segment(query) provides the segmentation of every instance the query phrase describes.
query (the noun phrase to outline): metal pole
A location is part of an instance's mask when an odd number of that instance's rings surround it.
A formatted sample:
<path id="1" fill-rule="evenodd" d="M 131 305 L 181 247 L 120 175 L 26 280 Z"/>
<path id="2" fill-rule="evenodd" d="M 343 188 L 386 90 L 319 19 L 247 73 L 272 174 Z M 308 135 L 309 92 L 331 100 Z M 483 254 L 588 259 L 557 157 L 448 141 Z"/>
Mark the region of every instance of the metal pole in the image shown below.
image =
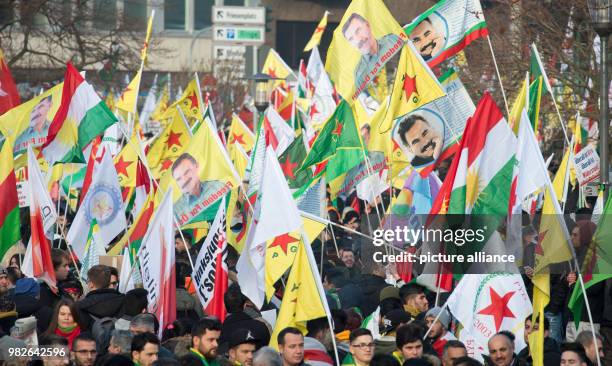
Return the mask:
<path id="1" fill-rule="evenodd" d="M 603 190 L 603 205 L 605 205 L 608 197 L 609 189 L 608 136 L 609 124 L 608 111 L 609 107 L 608 102 L 608 89 L 609 85 L 608 76 L 608 34 L 600 36 L 601 43 L 600 48 L 601 81 L 600 92 L 600 119 L 599 123 L 600 143 L 600 179 L 601 185 L 600 189 Z"/>

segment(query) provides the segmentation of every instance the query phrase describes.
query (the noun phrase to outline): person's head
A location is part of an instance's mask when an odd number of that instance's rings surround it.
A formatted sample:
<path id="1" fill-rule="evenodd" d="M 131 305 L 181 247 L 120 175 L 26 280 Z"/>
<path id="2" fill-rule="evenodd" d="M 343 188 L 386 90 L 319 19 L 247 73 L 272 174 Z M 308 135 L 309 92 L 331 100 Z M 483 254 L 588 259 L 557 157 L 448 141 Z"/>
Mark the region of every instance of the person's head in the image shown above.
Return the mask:
<path id="1" fill-rule="evenodd" d="M 264 346 L 254 353 L 253 360 L 253 366 L 282 366 L 283 362 L 278 352 L 276 352 L 272 347 Z"/>
<path id="2" fill-rule="evenodd" d="M 57 281 L 61 281 L 66 279 L 68 277 L 70 269 L 70 257 L 67 251 L 55 248 L 51 250 L 51 257 L 56 277 Z"/>
<path id="3" fill-rule="evenodd" d="M 192 328 L 191 334 L 192 340 L 192 347 L 209 360 L 215 359 L 217 357 L 218 347 L 218 341 L 220 337 L 221 329 L 221 323 L 216 318 L 202 318 Z"/>
<path id="4" fill-rule="evenodd" d="M 450 324 L 450 315 L 447 310 L 439 307 L 435 307 L 427 311 L 425 318 L 426 325 L 430 328 L 430 331 L 428 337 L 435 340 L 441 337 L 446 333 L 449 328 Z"/>
<path id="5" fill-rule="evenodd" d="M 348 42 L 354 47 L 363 55 L 375 55 L 378 50 L 377 42 L 372 32 L 369 22 L 362 16 L 356 13 L 352 13 L 348 18 L 342 29 L 342 33 Z"/>
<path id="6" fill-rule="evenodd" d="M 19 269 L 21 268 L 22 261 L 24 256 L 25 255 L 17 253 L 13 255 L 12 255 L 9 262 L 9 267 L 11 267 Z"/>
<path id="7" fill-rule="evenodd" d="M 420 358 L 423 353 L 423 332 L 421 327 L 414 323 L 410 323 L 399 327 L 396 332 L 396 344 L 397 348 L 402 354 L 405 359 Z"/>
<path id="8" fill-rule="evenodd" d="M 442 146 L 442 137 L 439 131 L 430 124 L 423 116 L 416 114 L 411 114 L 402 119 L 399 126 L 398 133 L 402 142 L 416 158 L 417 157 L 431 161 L 437 158 L 436 153 L 439 152 Z"/>
<path id="9" fill-rule="evenodd" d="M 199 196 L 200 192 L 199 166 L 195 158 L 191 155 L 187 153 L 184 153 L 178 157 L 173 164 L 171 169 L 173 177 L 183 194 Z"/>
<path id="10" fill-rule="evenodd" d="M 314 319 L 307 321 L 307 336 L 311 337 L 316 339 L 324 345 L 327 350 L 332 349 L 333 345 L 332 332 L 330 331 L 329 324 L 327 317 L 322 317 Z"/>
<path id="11" fill-rule="evenodd" d="M 45 359 L 44 364 L 46 366 L 61 366 L 70 364 L 70 353 L 68 341 L 66 338 L 53 334 L 43 335 L 39 340 L 39 346 L 44 347 L 52 347 L 53 349 L 52 355 L 51 355 Z"/>
<path id="12" fill-rule="evenodd" d="M 132 333 L 127 330 L 114 329 L 111 334 L 108 348 L 108 352 L 112 354 L 129 354 L 131 350 L 132 338 L 133 338 Z"/>
<path id="13" fill-rule="evenodd" d="M 524 325 L 524 340 L 527 345 L 528 343 L 528 338 L 530 334 L 534 332 L 539 330 L 539 316 L 537 317 L 535 322 L 532 322 L 532 316 L 530 315 L 525 318 Z M 548 318 L 544 317 L 544 337 L 549 337 L 550 322 Z"/>
<path id="14" fill-rule="evenodd" d="M 576 338 L 576 342 L 583 346 L 587 357 L 593 364 L 597 364 L 597 353 L 599 353 L 599 358 L 602 359 L 604 355 L 603 350 L 602 336 L 596 332 L 595 337 L 597 343 L 595 343 L 593 337 L 593 333 L 589 330 L 587 331 L 583 331 L 578 334 Z"/>
<path id="15" fill-rule="evenodd" d="M 375 354 L 370 362 L 370 366 L 401 366 L 401 365 L 397 358 L 389 354 Z"/>
<path id="16" fill-rule="evenodd" d="M 30 125 L 35 131 L 40 132 L 42 131 L 45 124 L 47 120 L 47 116 L 52 106 L 52 98 L 53 97 L 49 96 L 42 99 L 39 103 L 34 106 L 30 115 Z"/>
<path id="17" fill-rule="evenodd" d="M 497 333 L 489 339 L 488 344 L 489 357 L 490 357 L 493 366 L 508 366 L 512 364 L 514 356 L 514 344 L 512 340 L 505 334 Z"/>
<path id="18" fill-rule="evenodd" d="M 369 365 L 372 359 L 374 354 L 374 350 L 375 346 L 373 337 L 370 330 L 362 328 L 358 328 L 351 331 L 349 338 L 349 350 L 355 360 L 357 365 Z"/>
<path id="19" fill-rule="evenodd" d="M 110 279 L 108 288 L 113 289 L 118 289 L 119 283 L 119 274 L 117 268 L 110 266 L 109 265 L 110 275 Z"/>
<path id="20" fill-rule="evenodd" d="M 130 323 L 129 330 L 133 335 L 136 335 L 144 333 L 156 333 L 156 319 L 154 315 L 149 313 L 145 313 L 134 316 Z"/>
<path id="21" fill-rule="evenodd" d="M 537 230 L 531 225 L 527 225 L 529 226 L 525 226 L 522 230 L 522 237 L 523 243 L 524 245 L 533 243 L 534 244 L 538 243 L 537 242 L 538 233 Z"/>
<path id="22" fill-rule="evenodd" d="M 18 280 L 23 279 L 24 279 L 24 275 L 23 274 L 19 268 L 12 267 L 8 267 L 6 268 L 7 278 L 9 282 L 9 287 L 11 288 L 16 286 Z M 33 279 L 29 279 L 35 282 L 37 282 Z M 38 288 L 39 290 L 39 285 Z"/>
<path id="23" fill-rule="evenodd" d="M 105 289 L 109 287 L 111 278 L 111 272 L 109 267 L 105 265 L 95 265 L 89 269 L 87 273 L 88 278 L 87 283 L 90 291 L 101 289 Z"/>
<path id="24" fill-rule="evenodd" d="M 352 248 L 345 248 L 342 253 L 341 258 L 341 260 L 347 268 L 352 268 L 355 264 L 355 254 Z"/>
<path id="25" fill-rule="evenodd" d="M 336 267 L 332 267 L 325 270 L 323 276 L 323 285 L 326 290 L 335 289 L 340 289 L 346 282 L 346 277 L 344 271 L 341 269 Z"/>
<path id="26" fill-rule="evenodd" d="M 582 345 L 578 343 L 564 343 L 561 347 L 561 357 L 560 366 L 587 366 L 587 357 L 584 349 Z"/>
<path id="27" fill-rule="evenodd" d="M 576 222 L 576 226 L 572 229 L 571 234 L 572 244 L 576 249 L 588 246 L 591 242 L 594 233 L 597 227 L 592 221 L 588 220 L 580 220 Z"/>
<path id="28" fill-rule="evenodd" d="M 426 18 L 414 28 L 410 34 L 409 38 L 410 38 L 421 55 L 426 61 L 438 54 L 444 46 L 445 41 L 444 36 L 437 31 L 429 18 Z"/>
<path id="29" fill-rule="evenodd" d="M 129 291 L 125 294 L 123 308 L 123 313 L 128 316 L 132 316 L 132 317 L 145 312 L 147 308 L 148 304 L 147 294 L 148 294 L 147 290 L 140 288 L 136 288 Z"/>
<path id="30" fill-rule="evenodd" d="M 413 283 L 403 285 L 400 289 L 399 295 L 404 305 L 411 307 L 421 312 L 427 311 L 429 303 L 425 295 L 425 289 L 423 286 Z"/>
<path id="31" fill-rule="evenodd" d="M 160 345 L 160 341 L 155 334 L 146 332 L 139 334 L 133 337 L 130 350 L 133 363 L 134 362 L 141 366 L 151 366 L 158 358 L 158 354 Z"/>
<path id="32" fill-rule="evenodd" d="M 247 300 L 246 296 L 243 295 L 240 288 L 238 284 L 234 283 L 234 284 L 230 285 L 224 295 L 224 304 L 228 313 L 235 313 L 243 311 L 245 304 Z"/>
<path id="33" fill-rule="evenodd" d="M 389 335 L 397 330 L 401 326 L 409 323 L 412 319 L 410 315 L 402 309 L 400 308 L 398 309 L 394 309 L 388 312 L 383 315 L 381 313 L 382 323 L 385 327 L 381 330 L 381 334 Z"/>
<path id="34" fill-rule="evenodd" d="M 6 293 L 9 290 L 10 286 L 10 282 L 8 277 L 8 273 L 7 269 L 0 267 L 0 294 Z"/>
<path id="35" fill-rule="evenodd" d="M 184 232 L 180 233 L 175 234 L 175 246 L 176 252 L 181 253 L 182 253 L 191 248 L 192 244 L 192 237 L 188 233 Z"/>
<path id="36" fill-rule="evenodd" d="M 81 334 L 75 338 L 72 345 L 71 356 L 72 360 L 76 366 L 91 366 L 93 365 L 97 355 L 96 345 L 96 341 L 88 334 L 84 333 L 85 334 Z"/>
<path id="37" fill-rule="evenodd" d="M 360 226 L 360 217 L 359 215 L 354 209 L 350 208 L 345 208 L 345 212 L 343 216 L 343 224 L 353 230 L 359 230 Z"/>
<path id="38" fill-rule="evenodd" d="M 83 293 L 83 288 L 80 280 L 76 279 L 68 279 L 59 283 L 59 286 L 64 293 L 68 295 L 75 301 L 79 300 Z"/>
<path id="39" fill-rule="evenodd" d="M 71 329 L 80 324 L 79 312 L 74 301 L 68 298 L 62 298 L 56 303 L 52 319 L 48 329 L 49 329 L 48 333 L 50 334 L 58 328 L 66 330 Z"/>
<path id="40" fill-rule="evenodd" d="M 235 364 L 247 366 L 252 366 L 253 362 L 253 355 L 256 349 L 256 342 L 260 341 L 254 337 L 251 330 L 243 328 L 239 328 L 230 334 L 228 343 L 229 347 L 229 351 L 228 353 L 230 361 Z"/>
<path id="41" fill-rule="evenodd" d="M 371 129 L 370 125 L 366 123 L 366 124 L 362 126 L 360 130 L 364 145 L 367 146 L 369 143 Z"/>
<path id="42" fill-rule="evenodd" d="M 464 356 L 466 357 L 461 357 L 457 359 L 453 362 L 452 366 L 482 366 L 484 365 L 480 362 L 468 356 Z"/>
<path id="43" fill-rule="evenodd" d="M 299 329 L 292 327 L 287 327 L 280 331 L 277 337 L 278 348 L 282 358 L 284 366 L 294 366 L 298 365 L 303 361 L 304 355 L 304 338 Z"/>
<path id="44" fill-rule="evenodd" d="M 465 346 L 461 341 L 455 340 L 448 340 L 446 344 L 445 344 L 443 348 L 442 361 L 442 366 L 453 366 L 453 363 L 459 358 L 467 356 L 467 350 Z"/>

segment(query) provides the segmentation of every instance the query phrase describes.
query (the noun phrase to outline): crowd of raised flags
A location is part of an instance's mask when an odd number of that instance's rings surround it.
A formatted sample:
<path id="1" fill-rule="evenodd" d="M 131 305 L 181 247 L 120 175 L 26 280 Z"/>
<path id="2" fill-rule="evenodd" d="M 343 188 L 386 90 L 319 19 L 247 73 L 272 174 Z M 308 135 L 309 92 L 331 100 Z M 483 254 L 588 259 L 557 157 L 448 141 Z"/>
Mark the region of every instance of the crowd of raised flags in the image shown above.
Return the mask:
<path id="1" fill-rule="evenodd" d="M 581 191 L 586 182 L 577 181 L 573 157 L 589 146 L 591 122 L 577 118 L 570 129 L 559 112 L 552 87 L 535 44 L 531 45 L 531 67 L 512 104 L 501 108 L 489 92 L 469 91 L 482 96 L 475 106 L 460 79 L 464 48 L 478 39 L 490 37 L 479 0 L 443 0 L 402 28 L 381 0 L 353 0 L 340 21 L 323 64 L 318 47 L 327 23 L 327 11 L 304 50 L 311 54 L 294 72 L 272 48 L 261 71 L 271 76 L 269 106 L 259 119 L 244 122 L 236 113 L 217 120 L 195 74 L 175 101 L 170 100 L 168 87 L 155 80 L 138 114 L 138 94 L 147 59 L 153 13 L 148 26 L 139 68 L 122 93 L 101 98 L 84 74 L 68 62 L 63 82 L 22 103 L 6 63 L 0 53 L 0 258 L 4 265 L 17 252 L 21 274 L 42 281 L 57 295 L 62 289 L 51 252 L 59 247 L 68 251 L 77 279 L 85 289 L 105 258 L 122 255 L 118 289 L 123 294 L 142 286 L 146 291 L 147 312 L 155 315 L 159 339 L 178 323 L 177 276 L 186 275 L 199 310 L 224 322 L 231 313 L 226 294 L 235 283 L 257 311 L 272 310 L 269 346 L 282 352 L 288 326 L 312 336 L 311 323 L 323 319 L 332 335 L 328 358 L 309 360 L 314 363 L 370 364 L 338 325 L 337 307 L 330 304 L 340 286 L 332 281 L 331 254 L 348 273 L 356 268 L 343 254 L 360 254 L 364 272 L 390 281 L 373 293 L 374 311 L 358 314 L 368 332 L 353 335 L 383 342 L 391 335 L 399 340 L 400 331 L 384 301 L 396 297 L 415 324 L 429 317 L 428 306 L 415 312 L 402 289 L 417 282 L 435 295 L 436 310 L 442 292 L 458 339 L 464 343 L 468 355 L 492 365 L 519 365 L 518 355 L 497 360 L 492 347 L 501 331 L 509 331 L 516 354 L 526 348 L 530 365 L 549 365 L 545 341 L 555 273 L 553 266 L 568 262 L 573 286 L 566 296 L 576 326 L 588 311 L 588 329 L 596 340 L 598 328 L 606 338 L 612 336 L 612 232 L 609 224 L 612 205 L 598 197 L 593 229 L 584 248 L 574 246 L 565 213 L 569 190 Z M 409 263 L 385 263 L 383 269 L 366 257 L 375 251 L 416 253 L 436 243 L 420 242 L 407 247 L 387 239 L 383 248 L 373 248 L 374 230 L 401 227 L 434 227 L 449 217 L 468 217 L 462 228 L 484 228 L 484 240 L 464 246 L 447 245 L 434 251 L 466 255 L 484 250 L 520 253 L 519 262 L 494 270 L 468 273 L 468 268 L 429 262 L 423 270 Z M 560 165 L 552 178 L 540 148 L 540 103 L 544 97 L 553 100 L 566 139 Z M 604 314 L 591 314 L 588 290 L 604 285 Z M 536 243 L 531 264 L 526 264 L 524 227 L 535 227 Z M 414 124 L 427 124 L 419 136 L 407 137 L 411 128 L 400 125 L 415 115 Z M 395 74 L 387 84 L 388 61 L 397 58 Z M 440 116 L 439 137 L 427 115 Z M 433 315 L 451 329 L 443 308 Z M 526 319 L 539 327 L 524 338 Z M 433 324 L 428 325 L 421 342 L 430 341 Z M 190 270 L 178 273 L 177 266 L 184 259 Z M 180 242 L 193 244 L 185 252 L 174 247 Z M 612 353 L 612 340 L 604 338 L 605 352 Z M 407 353 L 395 358 L 411 364 Z M 212 362 L 196 345 L 195 353 Z M 598 353 L 593 363 L 605 364 Z M 338 353 L 348 341 L 350 351 Z M 437 353 L 446 366 L 446 354 Z"/>

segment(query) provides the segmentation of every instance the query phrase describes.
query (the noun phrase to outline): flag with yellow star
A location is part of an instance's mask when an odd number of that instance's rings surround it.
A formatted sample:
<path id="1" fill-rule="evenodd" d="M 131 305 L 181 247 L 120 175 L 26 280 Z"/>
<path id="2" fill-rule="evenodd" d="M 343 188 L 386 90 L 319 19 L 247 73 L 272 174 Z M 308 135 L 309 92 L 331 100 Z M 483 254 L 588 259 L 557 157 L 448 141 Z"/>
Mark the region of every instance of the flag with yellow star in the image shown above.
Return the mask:
<path id="1" fill-rule="evenodd" d="M 291 326 L 296 327 L 306 334 L 306 322 L 309 320 L 324 317 L 326 316 L 325 305 L 321 302 L 325 295 L 320 293 L 321 286 L 320 279 L 317 272 L 313 271 L 312 258 L 307 251 L 311 249 L 298 237 L 299 242 L 296 246 L 296 251 L 294 260 L 284 292 L 278 316 L 270 342 L 270 346 L 277 349 L 278 345 L 276 341 L 278 333 L 285 328 Z"/>
<path id="2" fill-rule="evenodd" d="M 162 178 L 170 169 L 174 161 L 188 145 L 191 139 L 191 133 L 185 122 L 180 115 L 177 108 L 172 108 L 174 115 L 172 121 L 158 137 L 153 141 L 147 154 L 147 159 L 153 175 L 153 178 L 158 179 Z"/>

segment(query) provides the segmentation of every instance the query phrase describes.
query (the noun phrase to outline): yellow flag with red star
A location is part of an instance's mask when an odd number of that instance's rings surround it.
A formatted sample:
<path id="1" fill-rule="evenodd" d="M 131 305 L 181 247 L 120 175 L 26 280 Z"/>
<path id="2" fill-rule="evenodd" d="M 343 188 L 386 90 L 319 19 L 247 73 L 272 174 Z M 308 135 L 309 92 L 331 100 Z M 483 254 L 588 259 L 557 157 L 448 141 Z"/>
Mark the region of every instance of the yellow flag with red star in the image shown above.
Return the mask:
<path id="1" fill-rule="evenodd" d="M 134 133 L 132 137 L 119 153 L 115 156 L 114 161 L 115 168 L 117 172 L 118 180 L 121 187 L 136 187 L 136 172 L 138 161 L 139 142 L 137 133 Z"/>
<path id="2" fill-rule="evenodd" d="M 142 67 L 136 74 L 129 84 L 123 91 L 121 95 L 116 102 L 115 107 L 129 113 L 135 113 L 136 111 L 137 101 L 142 73 Z"/>
<path id="3" fill-rule="evenodd" d="M 317 26 L 311 38 L 307 44 L 304 49 L 304 52 L 310 51 L 313 47 L 318 46 L 321 40 L 321 38 L 326 27 L 327 26 L 328 18 L 329 11 L 325 11 L 323 17 Z"/>
<path id="4" fill-rule="evenodd" d="M 385 132 L 392 128 L 393 121 L 397 118 L 405 115 L 425 104 L 442 97 L 446 95 L 439 82 L 430 69 L 425 63 L 423 59 L 417 52 L 412 42 L 408 41 L 401 51 L 399 63 L 391 95 L 388 109 L 380 123 L 380 131 Z"/>
<path id="5" fill-rule="evenodd" d="M 175 160 L 187 147 L 191 139 L 191 133 L 186 124 L 183 120 L 176 108 L 172 108 L 174 115 L 171 122 L 152 144 L 147 154 L 147 160 L 152 172 L 153 178 L 159 179 L 166 175 Z"/>
<path id="6" fill-rule="evenodd" d="M 292 75 L 295 77 L 291 69 L 274 49 L 270 49 L 262 68 L 262 73 L 267 74 L 272 77 L 281 79 L 285 79 Z M 274 87 L 283 84 L 284 80 L 277 80 L 273 82 Z"/>
<path id="7" fill-rule="evenodd" d="M 265 274 L 266 298 L 270 300 L 275 290 L 274 285 L 293 264 L 300 242 L 300 230 L 279 235 L 271 240 L 267 240 L 265 255 Z"/>
<path id="8" fill-rule="evenodd" d="M 186 118 L 189 122 L 190 126 L 192 126 L 194 122 L 203 118 L 203 102 L 201 99 L 198 89 L 197 81 L 193 78 L 187 85 L 181 97 L 168 108 L 162 119 L 168 118 L 173 112 L 174 107 L 180 108 Z"/>
<path id="9" fill-rule="evenodd" d="M 228 136 L 228 151 L 232 157 L 232 151 L 234 148 L 234 144 L 239 144 L 244 151 L 248 153 L 253 149 L 255 141 L 255 136 L 245 123 L 235 114 L 233 114 Z"/>

